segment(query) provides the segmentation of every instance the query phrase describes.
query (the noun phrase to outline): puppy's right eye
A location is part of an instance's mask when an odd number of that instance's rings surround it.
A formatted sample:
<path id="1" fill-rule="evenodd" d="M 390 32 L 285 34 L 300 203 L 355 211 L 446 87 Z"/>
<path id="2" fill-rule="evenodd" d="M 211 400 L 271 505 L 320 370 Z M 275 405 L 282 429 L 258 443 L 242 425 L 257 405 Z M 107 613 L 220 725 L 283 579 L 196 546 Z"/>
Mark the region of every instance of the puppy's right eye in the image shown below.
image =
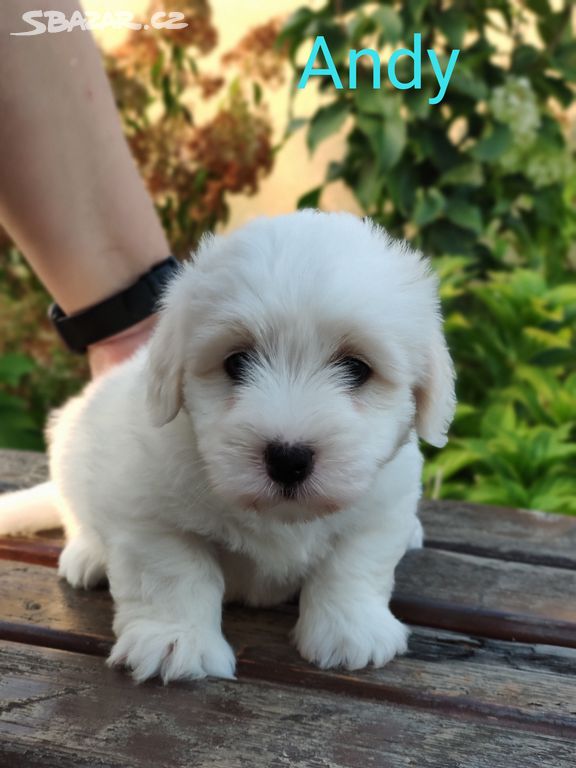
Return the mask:
<path id="1" fill-rule="evenodd" d="M 232 381 L 236 383 L 242 383 L 246 380 L 249 369 L 254 361 L 254 353 L 248 350 L 244 350 L 232 354 L 225 359 L 224 364 L 224 370 Z"/>

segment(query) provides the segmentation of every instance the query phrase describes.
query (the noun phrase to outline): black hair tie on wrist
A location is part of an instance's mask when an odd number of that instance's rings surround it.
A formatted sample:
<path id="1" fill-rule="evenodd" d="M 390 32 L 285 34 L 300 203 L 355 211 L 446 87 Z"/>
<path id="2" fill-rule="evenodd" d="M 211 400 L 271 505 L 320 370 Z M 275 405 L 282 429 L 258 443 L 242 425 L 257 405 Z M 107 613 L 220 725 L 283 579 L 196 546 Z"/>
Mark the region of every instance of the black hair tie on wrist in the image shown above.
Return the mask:
<path id="1" fill-rule="evenodd" d="M 127 329 L 158 311 L 158 302 L 162 295 L 167 284 L 179 268 L 179 263 L 175 257 L 171 256 L 153 267 L 128 288 L 86 309 L 67 315 L 55 302 L 49 307 L 48 316 L 63 342 L 73 352 L 81 354 L 86 352 L 88 346 L 96 343 Z"/>

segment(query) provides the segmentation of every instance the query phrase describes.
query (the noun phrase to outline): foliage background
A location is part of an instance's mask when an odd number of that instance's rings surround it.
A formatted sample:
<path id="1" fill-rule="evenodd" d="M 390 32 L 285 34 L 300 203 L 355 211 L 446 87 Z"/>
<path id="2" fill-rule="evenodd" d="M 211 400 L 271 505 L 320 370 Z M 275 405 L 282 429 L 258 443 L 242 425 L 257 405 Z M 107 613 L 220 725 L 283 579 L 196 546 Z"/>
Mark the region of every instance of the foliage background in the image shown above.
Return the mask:
<path id="1" fill-rule="evenodd" d="M 432 256 L 441 277 L 448 341 L 457 365 L 459 406 L 448 448 L 430 453 L 425 476 L 426 494 L 576 514 L 576 182 L 574 121 L 569 120 L 576 82 L 576 43 L 570 4 L 533 0 L 363 2 L 359 0 L 334 0 L 297 10 L 280 28 L 275 20 L 252 31 L 221 64 L 236 69 L 238 77 L 202 72 L 202 58 L 215 45 L 216 35 L 205 0 L 179 3 L 195 24 L 172 37 L 135 35 L 107 63 L 129 140 L 175 248 L 191 247 L 203 230 L 227 220 L 229 194 L 254 192 L 293 133 L 304 130 L 311 153 L 338 130 L 347 137 L 342 152 L 331 159 L 325 180 L 293 204 L 321 207 L 332 184 L 345 184 L 353 193 L 360 209 Z M 0 287 L 7 309 L 0 322 L 9 329 L 0 358 L 0 443 L 21 447 L 41 447 L 40 429 L 47 408 L 77 387 L 84 371 L 61 350 L 40 318 L 48 301 L 9 241 L 0 247 L 7 258 L 0 274 Z M 317 34 L 324 34 L 345 84 L 349 48 L 375 47 L 383 54 L 382 89 L 373 91 L 370 60 L 364 57 L 357 90 L 335 91 L 330 78 L 322 78 L 317 108 L 312 116 L 292 115 L 284 141 L 273 147 L 266 98 L 288 68 L 296 81 Z M 428 105 L 436 83 L 431 69 L 423 68 L 423 90 L 394 90 L 387 81 L 385 64 L 391 50 L 412 45 L 415 31 L 439 54 L 462 49 L 443 104 Z M 201 126 L 194 121 L 194 104 L 209 97 L 219 100 L 215 117 Z M 398 65 L 399 80 L 409 81 L 413 74 Z"/>
<path id="2" fill-rule="evenodd" d="M 332 97 L 316 111 L 306 128 L 311 151 L 333 131 L 346 126 L 346 151 L 329 166 L 325 182 L 302 197 L 300 205 L 318 205 L 326 186 L 341 179 L 353 190 L 362 210 L 433 257 L 441 277 L 448 341 L 457 366 L 459 406 L 448 449 L 430 457 L 425 474 L 427 495 L 576 513 L 576 178 L 573 125 L 568 118 L 576 80 L 576 56 L 572 4 L 550 6 L 547 0 L 455 2 L 414 1 L 377 3 L 330 0 L 315 11 L 303 6 L 285 25 L 281 39 L 288 44 L 294 69 L 304 41 L 308 50 L 315 35 L 324 35 L 340 72 L 345 71 L 349 49 L 412 47 L 414 32 L 422 33 L 422 48 L 444 53 L 443 70 L 453 47 L 462 50 L 443 104 L 432 107 L 427 100 L 438 92 L 431 66 L 423 68 L 422 90 L 394 90 L 383 71 L 381 91 L 372 89 L 372 65 L 366 56 L 356 90 L 336 90 L 327 76 L 321 87 Z M 413 77 L 412 61 L 405 56 L 397 70 L 400 81 L 409 82 Z"/>

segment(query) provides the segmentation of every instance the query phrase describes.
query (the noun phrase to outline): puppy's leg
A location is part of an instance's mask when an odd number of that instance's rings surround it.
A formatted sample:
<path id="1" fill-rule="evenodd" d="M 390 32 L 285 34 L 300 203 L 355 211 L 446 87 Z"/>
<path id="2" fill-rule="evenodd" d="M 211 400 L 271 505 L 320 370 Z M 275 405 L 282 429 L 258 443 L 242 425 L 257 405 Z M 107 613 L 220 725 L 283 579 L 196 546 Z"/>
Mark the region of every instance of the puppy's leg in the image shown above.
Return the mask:
<path id="1" fill-rule="evenodd" d="M 323 668 L 342 666 L 348 669 L 359 669 L 371 663 L 375 666 L 383 666 L 397 654 L 403 653 L 407 650 L 408 629 L 393 616 L 388 606 L 394 584 L 394 570 L 406 550 L 414 529 L 415 499 L 401 503 L 388 523 L 381 526 L 374 524 L 343 537 L 305 583 L 300 596 L 300 615 L 294 631 L 294 639 L 302 656 Z"/>
<path id="2" fill-rule="evenodd" d="M 134 533 L 113 544 L 108 571 L 111 591 L 115 601 L 114 629 L 118 639 L 107 662 L 111 665 L 124 665 L 130 668 L 137 683 L 159 674 L 165 682 L 180 678 L 201 678 L 209 675 L 218 677 L 233 678 L 235 668 L 235 655 L 221 633 L 221 609 L 224 590 L 224 579 L 220 567 L 206 542 L 193 535 L 150 534 Z"/>
<path id="3" fill-rule="evenodd" d="M 106 561 L 103 546 L 95 534 L 90 534 L 78 528 L 72 535 L 61 554 L 59 560 L 58 575 L 75 588 L 81 587 L 89 589 L 106 579 Z"/>

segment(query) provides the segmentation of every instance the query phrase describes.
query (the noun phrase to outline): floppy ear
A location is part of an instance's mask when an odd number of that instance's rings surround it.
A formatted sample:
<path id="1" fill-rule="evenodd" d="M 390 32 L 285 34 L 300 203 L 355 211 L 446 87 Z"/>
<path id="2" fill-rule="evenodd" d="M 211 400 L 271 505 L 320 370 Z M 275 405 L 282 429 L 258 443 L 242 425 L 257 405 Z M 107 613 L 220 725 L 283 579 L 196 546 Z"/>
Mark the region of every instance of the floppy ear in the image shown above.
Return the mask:
<path id="1" fill-rule="evenodd" d="M 148 408 L 153 425 L 159 427 L 165 425 L 176 417 L 182 405 L 182 399 L 183 355 L 179 322 L 179 313 L 172 308 L 168 310 L 164 308 L 160 314 L 160 319 L 151 339 L 147 364 L 147 386 L 146 399 Z"/>
<path id="2" fill-rule="evenodd" d="M 447 441 L 447 432 L 453 417 L 456 405 L 455 388 L 455 375 L 453 363 L 446 345 L 439 321 L 437 321 L 433 330 L 432 338 L 427 351 L 426 364 L 423 379 L 416 388 L 414 393 L 416 402 L 416 428 L 419 436 L 435 447 L 443 447 Z"/>

